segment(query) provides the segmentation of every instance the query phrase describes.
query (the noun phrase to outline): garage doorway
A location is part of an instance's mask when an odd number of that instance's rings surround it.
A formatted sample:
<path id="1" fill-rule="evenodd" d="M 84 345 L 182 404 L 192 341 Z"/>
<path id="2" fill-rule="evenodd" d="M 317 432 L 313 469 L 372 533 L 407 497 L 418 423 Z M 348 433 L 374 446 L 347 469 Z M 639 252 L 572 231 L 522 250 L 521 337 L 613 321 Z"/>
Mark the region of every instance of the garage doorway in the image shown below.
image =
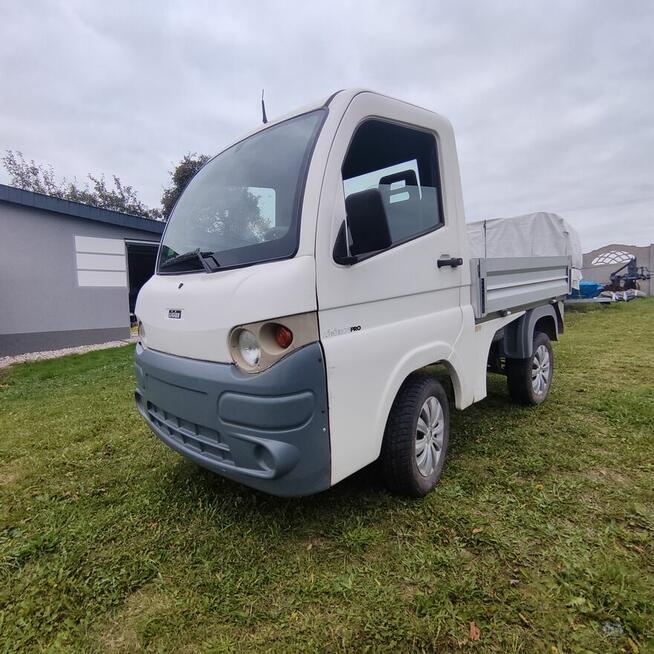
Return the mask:
<path id="1" fill-rule="evenodd" d="M 157 242 L 137 241 L 126 241 L 129 297 L 129 306 L 130 316 L 132 320 L 134 316 L 136 301 L 139 292 L 142 287 L 154 273 L 155 269 L 157 253 L 159 244 Z"/>

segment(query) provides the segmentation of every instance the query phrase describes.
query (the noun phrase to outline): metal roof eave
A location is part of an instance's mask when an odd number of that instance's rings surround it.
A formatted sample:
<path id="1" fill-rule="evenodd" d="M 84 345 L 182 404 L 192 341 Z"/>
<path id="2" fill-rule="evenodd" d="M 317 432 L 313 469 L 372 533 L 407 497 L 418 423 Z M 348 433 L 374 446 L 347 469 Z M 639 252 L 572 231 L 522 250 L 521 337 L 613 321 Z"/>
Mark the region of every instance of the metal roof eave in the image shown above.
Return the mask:
<path id="1" fill-rule="evenodd" d="M 8 185 L 0 184 L 0 201 L 23 206 L 30 207 L 83 219 L 106 223 L 131 229 L 150 232 L 161 235 L 165 226 L 165 222 L 100 208 L 76 202 L 16 188 Z"/>

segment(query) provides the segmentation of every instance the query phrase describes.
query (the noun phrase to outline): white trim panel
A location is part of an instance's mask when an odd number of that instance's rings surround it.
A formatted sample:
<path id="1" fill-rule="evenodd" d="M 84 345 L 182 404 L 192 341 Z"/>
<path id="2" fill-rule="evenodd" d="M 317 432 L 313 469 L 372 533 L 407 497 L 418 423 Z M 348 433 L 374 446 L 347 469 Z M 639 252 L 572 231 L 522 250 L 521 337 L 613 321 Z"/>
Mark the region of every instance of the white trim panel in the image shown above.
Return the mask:
<path id="1" fill-rule="evenodd" d="M 94 287 L 127 287 L 127 276 L 125 271 L 102 271 L 78 270 L 78 282 L 79 286 Z"/>
<path id="2" fill-rule="evenodd" d="M 93 237 L 75 235 L 76 264 L 78 285 L 82 287 L 127 287 L 126 256 L 124 239 Z"/>
<path id="3" fill-rule="evenodd" d="M 77 265 L 78 270 L 93 270 L 116 271 L 126 271 L 126 263 L 124 254 L 118 255 L 82 253 L 76 253 Z"/>
<path id="4" fill-rule="evenodd" d="M 80 252 L 106 254 L 125 254 L 125 249 L 124 240 L 119 239 L 81 236 L 75 235 L 75 246 L 76 252 Z"/>

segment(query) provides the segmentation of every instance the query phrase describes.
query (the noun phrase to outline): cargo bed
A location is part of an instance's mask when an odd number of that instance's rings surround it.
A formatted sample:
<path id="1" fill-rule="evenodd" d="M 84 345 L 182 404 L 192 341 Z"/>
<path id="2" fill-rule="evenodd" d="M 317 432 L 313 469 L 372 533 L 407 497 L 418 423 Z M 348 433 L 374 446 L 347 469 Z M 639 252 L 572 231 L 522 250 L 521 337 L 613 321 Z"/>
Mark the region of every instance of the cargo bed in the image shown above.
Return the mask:
<path id="1" fill-rule="evenodd" d="M 489 316 L 517 311 L 538 304 L 561 300 L 571 291 L 571 256 L 541 256 L 531 257 L 476 258 L 471 259 L 471 300 L 476 320 L 481 320 Z"/>

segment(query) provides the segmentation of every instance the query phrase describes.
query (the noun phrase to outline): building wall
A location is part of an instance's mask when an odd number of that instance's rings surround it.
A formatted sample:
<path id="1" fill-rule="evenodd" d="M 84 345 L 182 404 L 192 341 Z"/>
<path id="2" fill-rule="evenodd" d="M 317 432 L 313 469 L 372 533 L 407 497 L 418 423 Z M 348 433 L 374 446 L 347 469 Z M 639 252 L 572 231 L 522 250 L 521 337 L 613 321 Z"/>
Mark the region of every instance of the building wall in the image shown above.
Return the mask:
<path id="1" fill-rule="evenodd" d="M 644 266 L 648 267 L 650 272 L 654 274 L 654 244 L 640 247 L 636 246 L 621 244 L 611 244 L 599 248 L 583 255 L 583 266 L 582 273 L 585 280 L 598 282 L 604 284 L 608 284 L 610 280 L 610 274 L 620 268 L 624 263 L 605 265 L 592 265 L 592 260 L 604 253 L 612 251 L 620 251 L 629 253 L 635 256 L 639 267 Z M 649 295 L 654 295 L 654 279 L 647 281 L 638 281 L 642 291 Z"/>
<path id="2" fill-rule="evenodd" d="M 94 250 L 88 243 L 112 244 L 110 241 L 96 242 L 74 237 L 90 237 L 116 240 L 115 252 L 122 252 L 125 259 L 124 239 L 158 242 L 157 234 L 65 215 L 0 201 L 0 356 L 125 338 L 129 336 L 128 290 L 125 276 L 115 269 L 111 275 L 99 272 L 102 267 L 119 268 L 120 255 L 114 255 L 113 259 L 92 254 L 80 257 L 80 251 Z M 97 270 L 77 272 L 83 268 L 93 268 Z"/>

